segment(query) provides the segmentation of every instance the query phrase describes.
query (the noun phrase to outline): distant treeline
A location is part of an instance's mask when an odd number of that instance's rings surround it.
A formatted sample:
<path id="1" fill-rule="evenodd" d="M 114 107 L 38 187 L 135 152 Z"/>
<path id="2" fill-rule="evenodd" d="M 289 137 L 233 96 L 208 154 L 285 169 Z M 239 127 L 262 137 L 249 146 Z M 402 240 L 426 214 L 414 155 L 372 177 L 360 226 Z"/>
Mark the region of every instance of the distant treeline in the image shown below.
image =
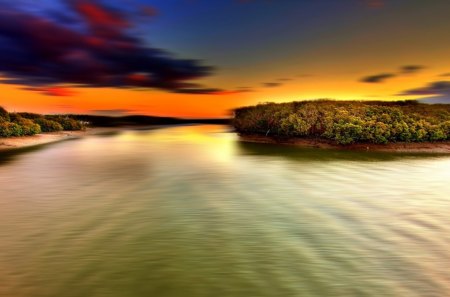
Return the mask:
<path id="1" fill-rule="evenodd" d="M 314 101 L 303 101 L 277 104 L 273 103 L 266 103 L 251 107 L 245 107 L 235 110 L 235 115 L 233 123 L 237 132 L 243 134 L 257 134 L 283 138 L 296 137 L 304 137 L 325 139 L 340 144 L 365 143 L 372 143 L 385 144 L 393 142 L 430 142 L 450 140 L 450 105 L 436 105 L 422 104 L 415 101 L 397 101 L 393 102 L 371 101 L 347 101 L 318 100 Z"/>
<path id="2" fill-rule="evenodd" d="M 31 113 L 9 113 L 0 106 L 0 137 L 29 136 L 45 132 L 70 131 L 81 130 L 85 129 L 85 124 L 81 121 L 69 116 L 63 115 L 43 115 Z"/>
<path id="3" fill-rule="evenodd" d="M 107 116 L 87 115 L 68 115 L 71 117 L 78 120 L 89 123 L 90 126 L 97 127 L 108 127 L 131 126 L 140 126 L 163 125 L 188 124 L 192 123 L 207 124 L 229 124 L 231 120 L 227 119 L 185 119 L 169 117 L 162 117 L 139 115 L 135 115 L 116 117 Z"/>

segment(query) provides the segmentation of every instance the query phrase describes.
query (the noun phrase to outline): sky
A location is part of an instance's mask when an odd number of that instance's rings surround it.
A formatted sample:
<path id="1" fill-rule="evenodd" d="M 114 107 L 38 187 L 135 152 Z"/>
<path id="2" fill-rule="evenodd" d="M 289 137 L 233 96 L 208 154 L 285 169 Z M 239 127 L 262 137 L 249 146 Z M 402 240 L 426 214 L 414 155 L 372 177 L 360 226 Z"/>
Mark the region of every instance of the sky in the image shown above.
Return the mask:
<path id="1" fill-rule="evenodd" d="M 450 1 L 444 0 L 211 0 L 0 0 L 0 105 L 11 111 L 25 111 L 43 113 L 84 113 L 106 115 L 142 114 L 194 118 L 227 117 L 233 108 L 265 102 L 280 102 L 321 98 L 367 100 L 394 100 L 417 99 L 432 103 L 450 103 Z"/>

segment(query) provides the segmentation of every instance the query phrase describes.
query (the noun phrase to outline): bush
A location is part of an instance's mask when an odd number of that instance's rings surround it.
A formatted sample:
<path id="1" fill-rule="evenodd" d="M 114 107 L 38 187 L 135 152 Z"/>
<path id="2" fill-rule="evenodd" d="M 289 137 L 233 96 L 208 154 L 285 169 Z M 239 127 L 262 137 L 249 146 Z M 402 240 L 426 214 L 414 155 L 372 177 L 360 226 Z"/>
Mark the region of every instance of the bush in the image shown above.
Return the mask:
<path id="1" fill-rule="evenodd" d="M 0 107 L 0 122 L 5 122 L 10 121 L 9 114 L 4 108 Z"/>
<path id="2" fill-rule="evenodd" d="M 335 124 L 334 129 L 334 140 L 339 144 L 351 144 L 357 142 L 361 137 L 363 129 L 361 126 L 351 123 L 342 123 L 340 124 Z"/>
<path id="3" fill-rule="evenodd" d="M 61 131 L 63 130 L 63 126 L 57 122 L 56 121 L 48 120 L 42 117 L 34 119 L 36 120 L 33 121 L 40 126 L 42 132 L 54 132 Z"/>
<path id="4" fill-rule="evenodd" d="M 85 128 L 83 124 L 81 122 L 67 116 L 55 115 L 51 115 L 44 117 L 48 120 L 54 121 L 60 124 L 63 128 L 63 130 L 68 131 L 73 131 L 84 130 Z"/>
<path id="5" fill-rule="evenodd" d="M 0 137 L 7 137 L 22 136 L 22 129 L 18 124 L 4 121 L 6 122 L 0 122 Z"/>
<path id="6" fill-rule="evenodd" d="M 41 133 L 41 129 L 39 125 L 32 121 L 32 120 L 24 118 L 18 114 L 10 114 L 11 122 L 12 122 L 20 126 L 21 130 L 22 130 L 21 135 L 17 135 L 20 136 L 29 136 Z"/>

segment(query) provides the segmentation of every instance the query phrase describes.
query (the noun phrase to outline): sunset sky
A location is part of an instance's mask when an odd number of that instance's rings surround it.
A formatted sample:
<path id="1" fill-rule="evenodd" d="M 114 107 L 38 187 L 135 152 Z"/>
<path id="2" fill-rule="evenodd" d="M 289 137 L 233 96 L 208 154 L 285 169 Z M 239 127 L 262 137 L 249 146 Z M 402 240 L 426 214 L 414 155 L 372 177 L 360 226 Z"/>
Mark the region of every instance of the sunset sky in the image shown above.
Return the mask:
<path id="1" fill-rule="evenodd" d="M 320 98 L 382 100 L 429 98 L 429 102 L 450 102 L 450 0 L 444 0 L 150 0 L 0 0 L 0 105 L 11 111 L 29 111 L 43 113 L 84 113 L 108 115 L 141 114 L 187 117 L 224 117 L 235 107 L 270 101 L 277 102 Z"/>

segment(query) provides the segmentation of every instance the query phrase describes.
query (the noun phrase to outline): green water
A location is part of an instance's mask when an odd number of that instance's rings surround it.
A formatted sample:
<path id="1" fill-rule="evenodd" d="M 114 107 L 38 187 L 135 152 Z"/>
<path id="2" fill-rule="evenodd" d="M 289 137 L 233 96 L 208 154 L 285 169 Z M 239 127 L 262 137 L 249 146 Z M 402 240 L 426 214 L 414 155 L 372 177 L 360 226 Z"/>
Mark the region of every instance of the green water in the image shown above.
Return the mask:
<path id="1" fill-rule="evenodd" d="M 184 296 L 450 296 L 450 156 L 378 154 L 301 149 L 281 146 L 240 143 L 235 135 L 222 126 L 186 126 L 147 131 L 126 131 L 114 135 L 90 137 L 17 152 L 0 154 L 0 296 L 10 297 L 71 296 Z"/>

